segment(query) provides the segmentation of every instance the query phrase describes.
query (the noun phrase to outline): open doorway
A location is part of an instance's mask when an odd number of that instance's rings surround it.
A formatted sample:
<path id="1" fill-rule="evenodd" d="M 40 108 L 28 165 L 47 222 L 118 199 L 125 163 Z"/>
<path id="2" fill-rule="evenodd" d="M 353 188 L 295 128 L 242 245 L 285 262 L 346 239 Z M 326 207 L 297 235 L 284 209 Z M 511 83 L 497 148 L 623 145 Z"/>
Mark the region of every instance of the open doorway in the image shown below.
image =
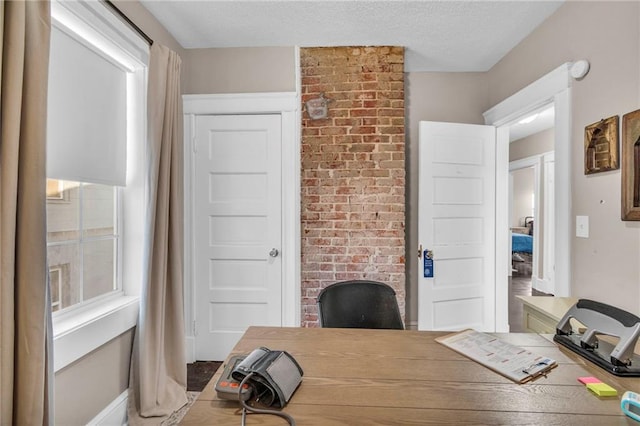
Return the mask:
<path id="1" fill-rule="evenodd" d="M 528 280 L 530 286 L 533 273 L 534 245 L 533 233 L 536 222 L 536 205 L 535 200 L 537 196 L 535 183 L 537 169 L 534 165 L 521 168 L 510 170 L 510 196 L 509 200 L 511 208 L 510 219 L 511 245 L 511 268 L 510 275 Z M 539 252 L 539 243 L 535 247 Z"/>
<path id="2" fill-rule="evenodd" d="M 553 182 L 548 193 L 549 197 L 554 199 L 552 216 L 555 231 L 553 236 L 549 241 L 553 248 L 553 269 L 554 295 L 560 297 L 570 296 L 571 278 L 571 245 L 573 221 L 571 211 L 571 106 L 572 62 L 566 62 L 483 113 L 485 124 L 496 126 L 496 254 L 495 311 L 496 331 L 509 332 L 508 295 L 508 272 L 511 265 L 510 256 L 507 252 L 510 241 L 508 214 L 508 199 L 509 145 L 510 127 L 530 114 L 540 111 L 546 106 L 554 105 L 554 159 L 548 167 Z"/>
<path id="3" fill-rule="evenodd" d="M 555 268 L 553 255 L 554 227 L 553 213 L 554 209 L 553 188 L 554 133 L 554 106 L 550 105 L 526 116 L 512 124 L 509 129 L 509 215 L 508 222 L 510 238 L 509 250 L 510 268 L 508 281 L 509 297 L 509 317 L 510 331 L 524 331 L 522 320 L 522 302 L 518 296 L 541 296 L 552 295 L 554 291 L 553 272 Z"/>

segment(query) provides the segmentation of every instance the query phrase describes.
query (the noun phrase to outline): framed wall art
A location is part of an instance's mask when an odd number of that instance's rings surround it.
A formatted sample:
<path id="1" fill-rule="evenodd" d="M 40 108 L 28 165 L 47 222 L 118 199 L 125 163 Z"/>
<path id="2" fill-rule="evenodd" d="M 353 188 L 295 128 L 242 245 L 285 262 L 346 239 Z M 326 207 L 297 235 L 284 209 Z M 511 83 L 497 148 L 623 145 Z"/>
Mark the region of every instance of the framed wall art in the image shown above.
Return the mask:
<path id="1" fill-rule="evenodd" d="M 621 216 L 622 220 L 640 220 L 640 110 L 637 110 L 623 115 L 622 142 L 622 168 L 621 173 L 622 189 L 621 187 L 622 209 Z"/>
<path id="2" fill-rule="evenodd" d="M 596 122 L 585 127 L 584 147 L 585 155 L 584 171 L 585 175 L 619 169 L 618 141 L 618 137 L 619 117 L 616 115 Z"/>

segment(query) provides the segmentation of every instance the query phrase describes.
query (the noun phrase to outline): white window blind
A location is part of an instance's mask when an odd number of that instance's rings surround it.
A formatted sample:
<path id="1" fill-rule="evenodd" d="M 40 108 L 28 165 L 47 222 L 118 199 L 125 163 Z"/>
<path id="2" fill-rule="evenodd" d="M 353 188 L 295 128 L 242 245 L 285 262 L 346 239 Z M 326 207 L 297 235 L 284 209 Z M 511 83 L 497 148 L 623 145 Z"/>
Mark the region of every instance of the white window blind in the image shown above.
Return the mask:
<path id="1" fill-rule="evenodd" d="M 127 122 L 127 101 L 126 97 L 127 71 L 74 37 L 57 28 L 52 27 L 48 95 L 47 153 L 47 177 L 55 179 L 113 185 L 126 185 Z"/>

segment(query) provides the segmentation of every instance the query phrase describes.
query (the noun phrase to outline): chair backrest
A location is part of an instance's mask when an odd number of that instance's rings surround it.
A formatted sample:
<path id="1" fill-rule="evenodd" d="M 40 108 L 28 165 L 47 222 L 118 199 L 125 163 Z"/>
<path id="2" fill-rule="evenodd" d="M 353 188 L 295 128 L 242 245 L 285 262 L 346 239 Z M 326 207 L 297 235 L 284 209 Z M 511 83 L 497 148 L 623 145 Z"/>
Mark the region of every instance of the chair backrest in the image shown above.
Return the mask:
<path id="1" fill-rule="evenodd" d="M 383 329 L 404 329 L 396 297 L 395 291 L 388 285 L 380 282 L 360 280 L 354 280 L 332 284 L 321 291 L 317 300 L 320 324 L 324 328 L 360 328 Z"/>

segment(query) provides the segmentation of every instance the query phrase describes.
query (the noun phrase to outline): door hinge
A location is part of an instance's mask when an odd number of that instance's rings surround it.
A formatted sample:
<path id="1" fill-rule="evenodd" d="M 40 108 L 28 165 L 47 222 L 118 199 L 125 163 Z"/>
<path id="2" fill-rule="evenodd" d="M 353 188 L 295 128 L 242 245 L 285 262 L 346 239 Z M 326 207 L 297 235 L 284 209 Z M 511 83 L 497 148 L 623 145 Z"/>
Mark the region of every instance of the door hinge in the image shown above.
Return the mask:
<path id="1" fill-rule="evenodd" d="M 197 140 L 195 136 L 193 136 L 192 139 L 192 147 L 193 153 L 197 153 Z"/>
<path id="2" fill-rule="evenodd" d="M 196 320 L 193 320 L 192 323 L 192 332 L 193 336 L 197 336 L 197 327 Z"/>

